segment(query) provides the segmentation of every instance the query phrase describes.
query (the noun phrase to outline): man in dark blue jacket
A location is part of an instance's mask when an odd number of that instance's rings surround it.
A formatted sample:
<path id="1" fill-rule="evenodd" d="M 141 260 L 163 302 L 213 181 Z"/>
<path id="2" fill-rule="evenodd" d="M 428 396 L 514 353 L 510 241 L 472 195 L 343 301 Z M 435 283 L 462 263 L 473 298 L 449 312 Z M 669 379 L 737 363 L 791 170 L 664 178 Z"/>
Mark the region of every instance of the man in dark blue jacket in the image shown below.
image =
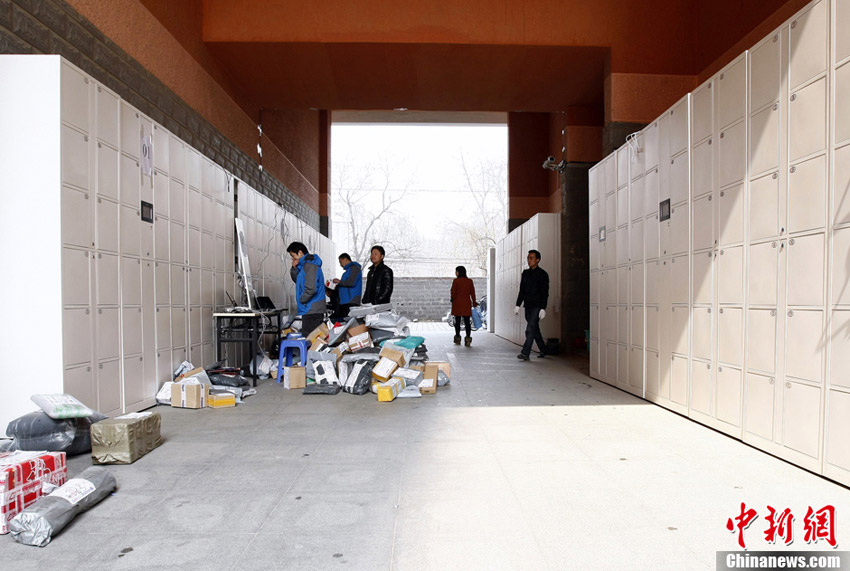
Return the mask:
<path id="1" fill-rule="evenodd" d="M 322 260 L 318 255 L 309 253 L 307 248 L 303 243 L 293 242 L 288 246 L 287 251 L 292 259 L 292 266 L 289 273 L 296 286 L 296 298 L 298 314 L 302 316 L 302 333 L 306 336 L 322 323 L 326 309 L 325 289 L 322 268 Z"/>
<path id="2" fill-rule="evenodd" d="M 359 263 L 352 261 L 349 254 L 344 253 L 339 256 L 339 262 L 344 271 L 341 279 L 334 278 L 333 282 L 337 284 L 337 288 L 339 303 L 339 308 L 337 312 L 338 317 L 342 319 L 347 318 L 352 305 L 360 305 L 361 301 L 362 287 L 362 268 Z"/>
<path id="3" fill-rule="evenodd" d="M 525 318 L 527 322 L 526 338 L 520 354 L 516 356 L 523 360 L 529 360 L 532 344 L 536 341 L 539 351 L 538 357 L 544 357 L 547 351 L 539 326 L 539 321 L 545 317 L 545 309 L 548 303 L 549 287 L 549 276 L 539 265 L 541 257 L 540 252 L 536 250 L 529 250 L 527 257 L 528 268 L 522 272 L 519 292 L 514 313 L 518 315 L 521 304 L 525 306 Z"/>

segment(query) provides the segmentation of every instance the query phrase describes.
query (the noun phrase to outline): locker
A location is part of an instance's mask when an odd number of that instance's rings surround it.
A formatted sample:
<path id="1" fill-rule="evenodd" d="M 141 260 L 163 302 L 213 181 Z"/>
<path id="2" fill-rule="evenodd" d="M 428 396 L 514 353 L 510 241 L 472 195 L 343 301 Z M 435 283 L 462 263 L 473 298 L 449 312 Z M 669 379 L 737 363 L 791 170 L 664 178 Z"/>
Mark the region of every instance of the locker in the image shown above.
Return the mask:
<path id="1" fill-rule="evenodd" d="M 617 229 L 617 218 L 616 214 L 617 202 L 616 198 L 608 197 L 605 203 L 606 213 L 605 225 L 610 235 Z"/>
<path id="2" fill-rule="evenodd" d="M 122 350 L 124 356 L 134 355 L 142 353 L 143 348 L 142 339 L 142 312 L 140 307 L 124 307 L 122 310 Z"/>
<path id="3" fill-rule="evenodd" d="M 63 247 L 62 252 L 62 289 L 64 305 L 88 305 L 90 301 L 90 253 L 86 250 L 79 250 Z"/>
<path id="4" fill-rule="evenodd" d="M 645 354 L 646 360 L 646 378 L 645 382 L 646 392 L 656 395 L 660 395 L 659 376 L 659 355 L 657 351 L 651 351 L 647 350 Z"/>
<path id="5" fill-rule="evenodd" d="M 186 182 L 186 146 L 181 140 L 172 135 L 169 142 L 169 160 L 170 176 L 180 182 Z"/>
<path id="6" fill-rule="evenodd" d="M 227 207 L 225 212 L 224 225 L 224 236 L 231 244 L 234 239 L 234 230 L 235 226 L 234 221 L 234 213 L 232 207 Z"/>
<path id="7" fill-rule="evenodd" d="M 600 231 L 599 214 L 599 202 L 594 202 L 590 204 L 589 211 L 589 231 L 591 237 L 598 236 Z"/>
<path id="8" fill-rule="evenodd" d="M 216 308 L 222 308 L 226 305 L 227 301 L 225 292 L 226 290 L 225 282 L 228 276 L 229 275 L 221 272 L 215 272 L 215 304 Z"/>
<path id="9" fill-rule="evenodd" d="M 670 175 L 670 197 L 672 205 L 676 205 L 681 203 L 688 199 L 689 193 L 688 153 L 684 153 L 671 160 Z"/>
<path id="10" fill-rule="evenodd" d="M 121 253 L 134 256 L 139 256 L 141 247 L 141 223 L 139 210 L 139 205 L 134 206 L 122 205 L 120 207 L 120 249 Z"/>
<path id="11" fill-rule="evenodd" d="M 609 305 L 605 307 L 605 312 L 601 319 L 603 320 L 602 327 L 602 337 L 605 341 L 616 342 L 617 338 L 617 316 L 618 310 L 617 306 Z"/>
<path id="12" fill-rule="evenodd" d="M 658 281 L 660 278 L 659 262 L 655 262 L 647 263 L 646 268 L 646 277 L 645 298 L 647 304 L 659 304 L 659 298 Z"/>
<path id="13" fill-rule="evenodd" d="M 154 251 L 154 228 L 153 223 L 142 221 L 140 222 L 141 238 L 141 245 L 140 252 L 142 256 L 149 259 L 153 257 Z"/>
<path id="14" fill-rule="evenodd" d="M 670 301 L 673 303 L 680 303 L 685 304 L 689 303 L 689 269 L 687 256 L 681 256 L 677 258 L 673 258 L 670 262 L 671 266 L 670 274 L 671 278 L 670 284 Z"/>
<path id="15" fill-rule="evenodd" d="M 715 407 L 716 414 L 715 415 L 717 419 L 737 427 L 740 426 L 741 413 L 742 371 L 737 369 L 726 366 L 719 366 L 717 369 Z"/>
<path id="16" fill-rule="evenodd" d="M 212 234 L 206 233 L 201 233 L 201 265 L 203 268 L 211 270 L 215 268 L 215 239 Z"/>
<path id="17" fill-rule="evenodd" d="M 119 256 L 98 252 L 96 261 L 97 278 L 97 286 L 96 303 L 101 306 L 106 305 L 119 305 L 120 301 L 119 292 Z"/>
<path id="18" fill-rule="evenodd" d="M 658 350 L 659 346 L 659 307 L 648 306 L 645 311 L 646 331 L 645 346 L 649 349 L 653 349 Z"/>
<path id="19" fill-rule="evenodd" d="M 131 406 L 144 400 L 145 396 L 142 389 L 143 385 L 144 365 L 142 356 L 130 356 L 123 359 L 124 369 L 123 383 L 124 403 L 125 407 Z"/>
<path id="20" fill-rule="evenodd" d="M 630 325 L 629 318 L 629 310 L 627 306 L 619 306 L 617 310 L 618 320 L 617 339 L 620 344 L 628 344 L 629 342 Z"/>
<path id="21" fill-rule="evenodd" d="M 835 223 L 843 223 L 850 222 L 850 145 L 834 150 L 833 170 L 834 168 L 834 219 Z M 792 187 L 792 194 L 794 191 L 794 187 Z"/>
<path id="22" fill-rule="evenodd" d="M 711 415 L 711 367 L 710 363 L 694 360 L 692 366 L 690 405 L 691 410 L 707 415 Z"/>
<path id="23" fill-rule="evenodd" d="M 714 242 L 713 233 L 714 203 L 711 195 L 709 195 L 693 201 L 693 252 L 713 248 Z"/>
<path id="24" fill-rule="evenodd" d="M 168 307 L 157 307 L 155 312 L 156 332 L 156 346 L 157 350 L 165 350 L 171 347 L 171 309 Z"/>
<path id="25" fill-rule="evenodd" d="M 713 271 L 714 253 L 710 251 L 694 254 L 693 260 L 693 302 L 699 304 L 709 304 L 713 302 L 713 289 L 714 281 L 712 271 Z"/>
<path id="26" fill-rule="evenodd" d="M 776 342 L 776 311 L 767 309 L 751 309 L 747 311 L 748 321 L 748 326 L 746 330 L 747 338 L 747 360 L 748 368 L 752 370 L 758 370 L 770 373 L 775 372 Z"/>
<path id="27" fill-rule="evenodd" d="M 789 161 L 793 162 L 805 156 L 822 151 L 826 148 L 827 116 L 827 99 L 826 78 L 824 77 L 792 94 L 790 98 L 789 111 L 789 134 L 788 138 L 789 150 Z"/>
<path id="28" fill-rule="evenodd" d="M 629 386 L 639 390 L 643 388 L 644 368 L 644 356 L 642 348 L 638 347 L 632 347 L 629 352 L 629 369 L 628 382 Z"/>
<path id="29" fill-rule="evenodd" d="M 141 172 L 138 160 L 122 154 L 120 158 L 120 196 L 122 204 L 135 208 L 139 208 L 140 204 L 140 200 Z"/>
<path id="30" fill-rule="evenodd" d="M 633 222 L 630 228 L 630 234 L 631 234 L 629 242 L 630 247 L 629 260 L 633 262 L 643 260 L 644 242 L 644 237 L 643 220 L 639 220 L 634 222 Z"/>
<path id="31" fill-rule="evenodd" d="M 824 233 L 788 239 L 788 301 L 788 305 L 822 305 L 824 300 Z"/>
<path id="32" fill-rule="evenodd" d="M 629 300 L 633 303 L 640 304 L 644 302 L 644 268 L 643 264 L 635 264 L 631 266 L 630 275 L 631 283 Z"/>
<path id="33" fill-rule="evenodd" d="M 613 266 L 623 265 L 628 263 L 629 246 L 628 241 L 628 228 L 622 228 L 618 232 L 609 234 L 606 243 L 606 253 L 609 254 L 609 258 L 614 258 L 608 260 L 607 264 Z M 257 265 L 252 263 L 252 268 Z"/>
<path id="34" fill-rule="evenodd" d="M 613 152 L 604 162 L 604 188 L 605 194 L 608 194 L 616 189 L 617 185 L 616 169 L 617 169 L 616 155 Z"/>
<path id="35" fill-rule="evenodd" d="M 609 342 L 606 347 L 606 361 L 605 378 L 616 383 L 617 377 L 618 345 Z"/>
<path id="36" fill-rule="evenodd" d="M 597 339 L 591 338 L 589 347 L 590 353 L 590 372 L 592 377 L 596 378 L 599 374 L 599 360 L 600 356 L 599 347 L 599 342 Z"/>
<path id="37" fill-rule="evenodd" d="M 670 335 L 672 351 L 681 355 L 688 355 L 689 351 L 689 345 L 688 341 L 689 335 L 689 308 L 682 306 L 675 306 L 671 308 L 671 328 Z"/>
<path id="38" fill-rule="evenodd" d="M 87 406 L 92 407 L 97 406 L 95 399 L 93 383 L 93 371 L 90 362 L 83 365 L 66 369 L 64 373 L 64 393 L 72 394 Z"/>
<path id="39" fill-rule="evenodd" d="M 169 217 L 172 221 L 176 221 L 182 224 L 185 223 L 186 213 L 186 208 L 185 204 L 186 198 L 186 191 L 183 183 L 172 178 L 169 183 L 170 192 L 169 195 Z"/>
<path id="40" fill-rule="evenodd" d="M 832 318 L 830 328 L 831 343 L 830 360 L 830 373 L 829 377 L 830 385 L 845 388 L 850 388 L 850 376 L 847 375 L 848 367 L 850 367 L 850 333 L 850 312 L 846 311 L 836 310 L 832 312 Z"/>
<path id="41" fill-rule="evenodd" d="M 617 170 L 617 188 L 621 188 L 627 185 L 630 179 L 629 173 L 631 154 L 629 145 L 625 145 L 616 150 Z"/>
<path id="42" fill-rule="evenodd" d="M 692 154 L 692 198 L 696 198 L 711 192 L 714 186 L 714 169 L 712 149 L 713 149 L 713 138 L 710 138 L 693 147 Z M 681 162 L 685 162 L 684 158 Z"/>
<path id="43" fill-rule="evenodd" d="M 774 241 L 750 246 L 749 255 L 749 272 L 747 281 L 749 290 L 749 304 L 754 305 L 777 305 L 777 261 L 778 242 Z"/>
<path id="44" fill-rule="evenodd" d="M 121 412 L 121 381 L 120 360 L 113 360 L 98 363 L 96 374 L 98 411 L 108 415 Z"/>
<path id="45" fill-rule="evenodd" d="M 175 306 L 171 308 L 171 328 L 172 346 L 181 346 L 186 344 L 186 328 L 187 316 L 185 307 L 177 307 Z"/>
<path id="46" fill-rule="evenodd" d="M 674 255 L 688 252 L 689 248 L 689 235 L 688 226 L 689 210 L 686 204 L 680 206 L 671 208 L 671 214 L 669 222 L 670 234 L 670 253 Z"/>
<path id="47" fill-rule="evenodd" d="M 644 307 L 642 306 L 636 305 L 631 307 L 631 345 L 638 347 L 644 347 Z"/>
<path id="48" fill-rule="evenodd" d="M 118 201 L 119 195 L 119 164 L 120 160 L 118 151 L 98 142 L 97 147 L 97 168 L 96 191 L 99 196 L 107 197 L 114 201 Z"/>
<path id="49" fill-rule="evenodd" d="M 671 363 L 670 386 L 670 400 L 687 407 L 688 397 L 688 358 L 683 356 L 673 355 Z"/>
<path id="50" fill-rule="evenodd" d="M 121 143 L 120 145 L 122 153 L 128 154 L 136 159 L 140 158 L 141 142 L 141 130 L 139 118 L 139 114 L 133 107 L 121 100 L 120 107 Z"/>
<path id="51" fill-rule="evenodd" d="M 89 149 L 88 136 L 69 127 L 63 125 L 61 129 L 61 171 L 63 184 L 71 185 L 83 190 L 89 190 Z"/>
<path id="52" fill-rule="evenodd" d="M 822 351 L 825 345 L 823 319 L 823 311 L 793 310 L 788 310 L 786 323 L 787 333 L 787 341 L 785 349 L 785 373 L 789 376 L 818 383 L 822 383 Z"/>
<path id="53" fill-rule="evenodd" d="M 840 0 L 833 3 L 835 9 L 832 14 L 833 27 L 832 31 L 835 39 L 834 60 L 835 63 L 842 61 L 850 56 L 850 35 L 845 32 L 850 29 L 850 10 L 844 0 Z"/>
<path id="54" fill-rule="evenodd" d="M 745 400 L 745 428 L 748 432 L 769 440 L 773 439 L 775 385 L 774 378 L 755 374 L 748 373 Z"/>
<path id="55" fill-rule="evenodd" d="M 157 305 L 164 306 L 170 305 L 170 265 L 167 263 L 159 262 L 155 262 L 154 271 L 155 269 L 155 302 Z"/>
<path id="56" fill-rule="evenodd" d="M 718 263 L 718 302 L 722 304 L 743 304 L 743 285 L 744 281 L 743 272 L 743 246 L 736 247 L 723 248 L 719 251 L 717 259 Z"/>
<path id="57" fill-rule="evenodd" d="M 91 120 L 90 122 L 89 107 L 90 81 L 85 75 L 63 62 L 61 69 L 60 77 L 61 87 L 61 120 L 73 125 L 86 132 L 90 132 Z"/>
<path id="58" fill-rule="evenodd" d="M 215 232 L 215 225 L 216 221 L 214 216 L 215 208 L 215 204 L 211 197 L 202 194 L 201 199 L 201 229 L 206 232 Z M 595 227 L 595 225 L 591 225 L 591 229 Z"/>
<path id="59" fill-rule="evenodd" d="M 170 186 L 170 181 L 167 176 L 155 171 L 153 179 L 154 193 L 154 210 L 158 218 L 169 218 Z"/>
<path id="60" fill-rule="evenodd" d="M 590 302 L 594 304 L 598 304 L 600 299 L 600 273 L 597 271 L 591 271 L 590 276 Z"/>
<path id="61" fill-rule="evenodd" d="M 602 265 L 600 259 L 600 250 L 601 244 L 596 237 L 592 237 L 589 239 L 590 259 L 590 266 L 591 270 L 601 269 Z M 215 257 L 213 254 L 213 260 Z"/>
<path id="62" fill-rule="evenodd" d="M 122 305 L 126 306 L 130 305 L 137 306 L 141 304 L 141 261 L 136 258 L 121 257 L 121 277 Z"/>
<path id="63" fill-rule="evenodd" d="M 603 275 L 605 296 L 603 301 L 607 303 L 616 303 L 618 295 L 617 282 L 617 269 L 611 269 L 605 271 Z"/>
<path id="64" fill-rule="evenodd" d="M 716 83 L 717 87 L 718 111 L 718 127 L 721 129 L 743 118 L 745 114 L 746 96 L 746 58 L 743 56 L 731 64 L 720 74 Z"/>
<path id="65" fill-rule="evenodd" d="M 693 332 L 692 357 L 707 360 L 712 359 L 712 312 L 711 308 L 701 307 L 695 307 L 692 309 L 693 321 Z"/>
<path id="66" fill-rule="evenodd" d="M 616 217 L 617 226 L 621 227 L 629 222 L 630 219 L 629 214 L 629 187 L 627 186 L 617 190 L 617 210 Z"/>
<path id="67" fill-rule="evenodd" d="M 785 446 L 814 458 L 818 458 L 819 442 L 819 430 L 822 418 L 820 412 L 821 389 L 792 381 L 786 381 L 785 386 L 784 412 L 783 419 L 783 442 Z"/>
<path id="68" fill-rule="evenodd" d="M 657 215 L 659 207 L 658 189 L 659 185 L 658 174 L 658 169 L 657 167 L 647 172 L 644 178 L 644 209 L 645 215 L 649 216 L 655 214 Z"/>
<path id="69" fill-rule="evenodd" d="M 779 164 L 779 144 L 780 140 L 779 131 L 779 104 L 775 104 L 753 115 L 750 122 L 750 133 L 749 137 L 750 153 L 750 176 L 764 173 L 775 170 Z"/>
<path id="70" fill-rule="evenodd" d="M 659 234 L 660 230 L 657 212 L 652 216 L 651 216 L 645 220 L 645 258 L 648 260 L 654 259 L 659 257 Z"/>
<path id="71" fill-rule="evenodd" d="M 742 121 L 721 131 L 719 135 L 718 166 L 718 183 L 721 188 L 743 180 L 745 175 L 745 164 L 746 154 L 745 139 L 746 135 L 745 122 Z"/>
<path id="72" fill-rule="evenodd" d="M 96 201 L 96 228 L 95 226 L 97 248 L 104 251 L 119 252 L 119 208 L 118 204 L 104 198 L 98 197 Z"/>
<path id="73" fill-rule="evenodd" d="M 186 301 L 185 284 L 185 270 L 183 266 L 172 264 L 170 269 L 171 273 L 171 291 L 172 305 L 185 305 Z"/>
<path id="74" fill-rule="evenodd" d="M 779 235 L 780 231 L 779 218 L 780 206 L 778 173 L 765 176 L 751 182 L 750 189 L 750 209 L 749 213 L 750 231 L 750 240 L 754 241 Z"/>
<path id="75" fill-rule="evenodd" d="M 825 461 L 829 464 L 850 471 L 850 441 L 846 437 L 850 429 L 850 394 L 837 391 L 829 391 L 827 424 L 825 438 Z"/>
<path id="76" fill-rule="evenodd" d="M 201 194 L 199 190 L 189 188 L 187 192 L 187 216 L 188 224 L 192 227 L 201 228 L 202 211 L 201 200 Z"/>
<path id="77" fill-rule="evenodd" d="M 834 103 L 835 109 L 833 114 L 834 126 L 834 132 L 833 136 L 836 144 L 850 139 L 850 65 L 845 64 L 835 69 L 834 76 Z"/>
<path id="78" fill-rule="evenodd" d="M 203 362 L 208 363 L 214 363 L 216 360 L 215 345 L 212 343 L 206 343 L 202 346 L 203 356 Z"/>
<path id="79" fill-rule="evenodd" d="M 188 277 L 188 296 L 190 305 L 197 306 L 201 304 L 201 271 L 197 268 L 190 268 L 185 272 Z"/>
<path id="80" fill-rule="evenodd" d="M 169 154 L 169 143 L 170 135 L 162 126 L 154 124 L 153 129 L 153 141 L 154 145 L 153 154 L 153 160 L 154 168 L 168 175 L 170 169 L 169 166 L 170 159 Z M 168 177 L 162 177 L 164 181 Z"/>
<path id="81" fill-rule="evenodd" d="M 711 134 L 713 130 L 713 80 L 710 80 L 693 91 L 691 97 L 692 125 L 692 140 L 695 142 L 701 141 Z"/>
<path id="82" fill-rule="evenodd" d="M 743 310 L 739 308 L 722 307 L 718 311 L 718 362 L 739 366 L 743 366 Z"/>
<path id="83" fill-rule="evenodd" d="M 828 17 L 828 4 L 827 0 L 821 0 L 797 17 L 793 19 L 790 25 L 790 38 L 789 86 L 792 90 L 826 70 L 827 65 L 828 33 L 827 21 Z"/>
<path id="84" fill-rule="evenodd" d="M 186 263 L 187 261 L 185 246 L 185 229 L 183 225 L 174 221 L 170 221 L 170 258 L 173 263 Z"/>
<path id="85" fill-rule="evenodd" d="M 98 307 L 96 314 L 96 327 L 97 335 L 96 356 L 98 360 L 117 359 L 120 355 L 120 351 L 119 344 L 120 338 L 116 333 L 120 331 L 119 320 L 119 308 L 108 308 Z"/>
<path id="86" fill-rule="evenodd" d="M 598 305 L 591 305 L 590 310 L 590 338 L 600 338 L 600 311 Z"/>
<path id="87" fill-rule="evenodd" d="M 192 345 L 189 349 L 189 356 L 190 362 L 203 362 L 203 347 L 200 345 Z"/>
<path id="88" fill-rule="evenodd" d="M 170 224 L 167 219 L 155 216 L 154 226 L 155 242 L 155 258 L 160 261 L 166 262 L 170 260 L 170 247 L 169 228 Z"/>
<path id="89" fill-rule="evenodd" d="M 155 295 L 155 272 L 154 263 L 149 260 L 143 260 L 141 264 L 142 304 L 144 309 L 154 308 L 156 304 Z M 152 323 L 145 323 L 146 327 L 152 329 Z"/>
<path id="90" fill-rule="evenodd" d="M 644 198 L 644 177 L 640 177 L 630 183 L 629 190 L 630 211 L 631 213 L 630 220 L 636 220 L 642 218 L 644 215 L 644 206 L 643 202 Z"/>
<path id="91" fill-rule="evenodd" d="M 741 242 L 743 238 L 744 194 L 743 185 L 737 185 L 718 192 L 718 223 L 717 232 L 718 242 L 720 246 Z"/>
<path id="92" fill-rule="evenodd" d="M 188 350 L 184 347 L 180 347 L 178 348 L 173 348 L 170 353 L 171 357 L 171 363 L 170 367 L 171 371 L 176 370 L 179 365 L 185 360 L 188 359 Z"/>
<path id="93" fill-rule="evenodd" d="M 588 175 L 589 203 L 592 203 L 598 200 L 599 194 L 598 190 L 599 184 L 599 179 L 602 168 L 597 165 L 589 170 Z"/>
<path id="94" fill-rule="evenodd" d="M 670 156 L 674 156 L 688 147 L 688 97 L 686 96 L 677 103 L 669 113 L 669 142 Z"/>
<path id="95" fill-rule="evenodd" d="M 116 148 L 120 146 L 119 127 L 119 99 L 116 95 L 98 84 L 96 90 L 97 136 L 99 140 L 103 141 Z"/>
<path id="96" fill-rule="evenodd" d="M 617 362 L 618 364 L 616 380 L 618 385 L 627 385 L 629 378 L 628 371 L 629 373 L 629 353 L 628 348 L 624 345 L 617 345 Z"/>
<path id="97" fill-rule="evenodd" d="M 189 339 L 190 345 L 195 344 L 200 344 L 202 340 L 201 323 L 201 313 L 202 311 L 200 307 L 189 307 Z"/>
<path id="98" fill-rule="evenodd" d="M 750 95 L 750 109 L 756 110 L 778 99 L 780 94 L 780 50 L 781 42 L 778 32 L 749 51 L 750 61 L 750 79 L 749 83 Z"/>
<path id="99" fill-rule="evenodd" d="M 833 241 L 833 257 L 832 266 L 833 270 L 832 287 L 833 304 L 846 304 L 850 303 L 850 228 L 843 228 L 834 230 Z"/>
<path id="100" fill-rule="evenodd" d="M 188 183 L 191 188 L 200 190 L 202 177 L 201 172 L 201 158 L 198 152 L 192 149 L 189 149 L 188 154 Z"/>
<path id="101" fill-rule="evenodd" d="M 193 227 L 189 227 L 187 232 L 188 236 L 188 247 L 187 258 L 189 266 L 199 267 L 201 259 L 201 233 L 199 229 Z"/>
<path id="102" fill-rule="evenodd" d="M 653 123 L 644 129 L 643 133 L 645 160 L 645 168 L 649 171 L 652 167 L 656 167 L 658 164 L 658 132 L 657 123 Z"/>

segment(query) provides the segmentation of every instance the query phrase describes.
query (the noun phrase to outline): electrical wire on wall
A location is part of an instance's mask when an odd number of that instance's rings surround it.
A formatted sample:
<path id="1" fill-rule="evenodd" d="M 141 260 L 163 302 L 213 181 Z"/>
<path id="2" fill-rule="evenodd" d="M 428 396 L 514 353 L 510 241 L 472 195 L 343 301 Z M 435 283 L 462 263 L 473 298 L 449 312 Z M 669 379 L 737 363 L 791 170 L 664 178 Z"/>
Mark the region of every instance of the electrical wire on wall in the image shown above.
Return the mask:
<path id="1" fill-rule="evenodd" d="M 639 132 L 635 132 L 630 134 L 626 138 L 626 143 L 629 149 L 630 161 L 632 163 L 636 163 L 638 160 L 638 156 L 641 151 L 640 146 L 638 139 Z"/>

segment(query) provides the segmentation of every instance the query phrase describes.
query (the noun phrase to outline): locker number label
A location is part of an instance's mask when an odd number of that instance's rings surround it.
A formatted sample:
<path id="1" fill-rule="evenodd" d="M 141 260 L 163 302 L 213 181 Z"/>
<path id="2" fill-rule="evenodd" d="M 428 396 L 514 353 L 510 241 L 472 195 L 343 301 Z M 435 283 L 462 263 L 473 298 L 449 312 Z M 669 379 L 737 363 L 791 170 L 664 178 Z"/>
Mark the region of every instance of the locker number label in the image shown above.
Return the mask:
<path id="1" fill-rule="evenodd" d="M 142 136 L 141 145 L 141 162 L 142 174 L 146 176 L 153 176 L 153 148 L 152 135 L 148 135 L 146 136 Z"/>

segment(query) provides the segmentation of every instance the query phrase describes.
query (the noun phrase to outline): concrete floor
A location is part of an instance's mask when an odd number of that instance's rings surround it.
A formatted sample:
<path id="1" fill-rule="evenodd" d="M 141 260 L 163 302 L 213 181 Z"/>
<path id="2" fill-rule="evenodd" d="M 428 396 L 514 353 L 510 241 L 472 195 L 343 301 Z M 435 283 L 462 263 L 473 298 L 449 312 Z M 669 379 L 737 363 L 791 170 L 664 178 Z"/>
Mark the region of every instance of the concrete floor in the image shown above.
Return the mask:
<path id="1" fill-rule="evenodd" d="M 379 404 L 373 395 L 304 396 L 267 380 L 238 408 L 194 411 L 160 406 L 165 444 L 131 466 L 111 466 L 120 490 L 72 523 L 44 549 L 19 545 L 10 536 L 0 537 L 0 567 L 11 570 L 106 569 L 258 570 L 263 569 L 436 570 L 559 569 L 688 570 L 715 569 L 715 551 L 737 550 L 736 537 L 725 529 L 726 519 L 738 514 L 743 501 L 760 515 L 745 533 L 749 550 L 791 550 L 764 542 L 766 504 L 795 513 L 793 549 L 830 549 L 824 543 L 808 546 L 802 540 L 806 507 L 836 506 L 838 549 L 850 547 L 850 491 L 672 413 L 588 378 L 586 360 L 565 358 L 517 361 L 517 347 L 489 333 L 476 332 L 472 348 L 455 347 L 445 325 L 433 325 L 424 332 L 432 359 L 450 359 L 453 369 L 452 386 L 431 396 Z M 69 477 L 78 474 L 91 460 L 85 455 L 69 459 Z"/>

